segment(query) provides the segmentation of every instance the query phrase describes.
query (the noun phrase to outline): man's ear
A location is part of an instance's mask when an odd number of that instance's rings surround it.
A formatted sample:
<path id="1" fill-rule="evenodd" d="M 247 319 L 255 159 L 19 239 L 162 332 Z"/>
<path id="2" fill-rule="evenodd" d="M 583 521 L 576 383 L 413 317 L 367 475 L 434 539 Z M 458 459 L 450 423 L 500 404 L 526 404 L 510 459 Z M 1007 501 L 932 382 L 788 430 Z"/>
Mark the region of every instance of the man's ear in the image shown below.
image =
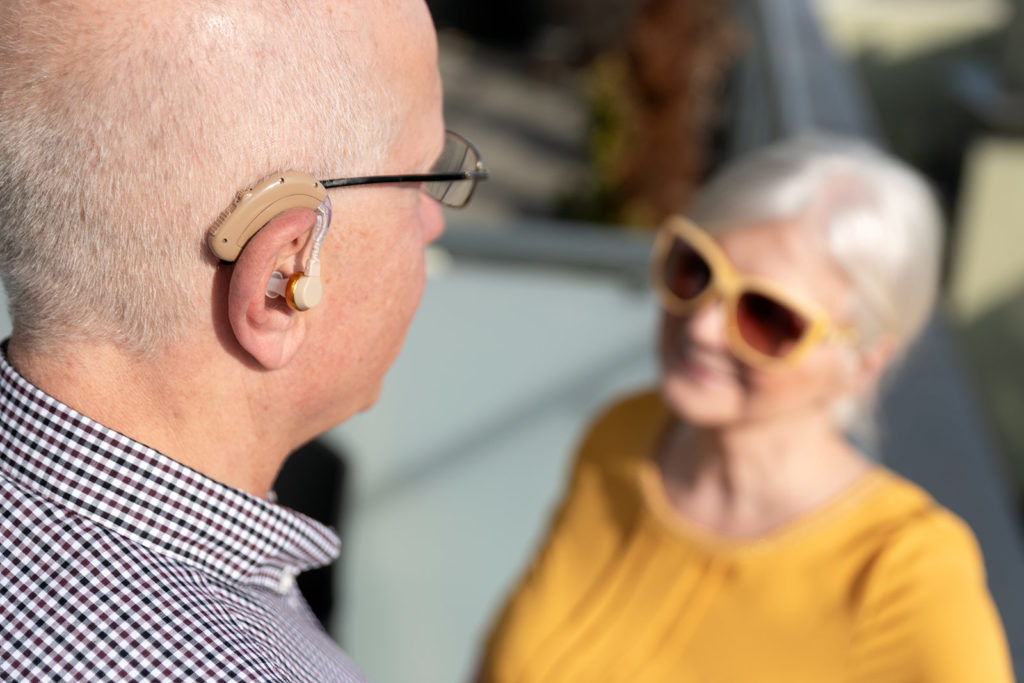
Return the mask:
<path id="1" fill-rule="evenodd" d="M 289 308 L 283 297 L 267 297 L 267 287 L 273 273 L 278 269 L 286 278 L 302 268 L 301 259 L 316 221 L 316 215 L 311 209 L 295 208 L 279 214 L 251 238 L 234 264 L 228 288 L 228 316 L 236 340 L 260 365 L 269 370 L 279 369 L 289 363 L 304 341 L 306 329 L 304 315 Z"/>

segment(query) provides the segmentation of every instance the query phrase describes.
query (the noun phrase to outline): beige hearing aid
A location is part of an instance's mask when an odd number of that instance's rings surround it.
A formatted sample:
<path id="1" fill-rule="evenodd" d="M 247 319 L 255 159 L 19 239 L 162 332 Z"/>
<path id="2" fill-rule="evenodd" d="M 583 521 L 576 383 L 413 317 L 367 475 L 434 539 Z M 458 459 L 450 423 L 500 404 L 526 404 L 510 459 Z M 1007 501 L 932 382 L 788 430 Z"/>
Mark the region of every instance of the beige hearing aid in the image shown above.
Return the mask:
<path id="1" fill-rule="evenodd" d="M 290 307 L 300 311 L 308 310 L 320 301 L 322 294 L 320 278 L 320 250 L 331 223 L 331 206 L 327 191 L 319 181 L 305 173 L 287 171 L 268 177 L 251 187 L 237 193 L 232 205 L 222 213 L 209 231 L 208 244 L 212 252 L 223 261 L 234 262 L 249 239 L 278 214 L 295 207 L 309 208 L 316 212 L 317 219 L 309 254 L 302 272 L 295 273 L 287 279 L 279 272 L 274 273 L 267 288 L 267 297 L 284 296 Z"/>

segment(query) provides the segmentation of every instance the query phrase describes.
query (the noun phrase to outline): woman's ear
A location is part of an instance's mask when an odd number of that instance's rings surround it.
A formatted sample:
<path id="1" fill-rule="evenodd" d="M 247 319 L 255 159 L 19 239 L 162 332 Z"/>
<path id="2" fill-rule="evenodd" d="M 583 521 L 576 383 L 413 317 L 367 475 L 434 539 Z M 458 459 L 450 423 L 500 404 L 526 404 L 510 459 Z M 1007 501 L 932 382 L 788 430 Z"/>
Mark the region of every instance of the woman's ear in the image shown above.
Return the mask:
<path id="1" fill-rule="evenodd" d="M 294 208 L 277 215 L 251 238 L 234 264 L 228 287 L 228 317 L 236 340 L 260 365 L 269 370 L 281 369 L 290 362 L 304 341 L 306 328 L 304 315 L 289 308 L 283 297 L 268 297 L 268 287 L 274 272 L 279 270 L 285 279 L 302 268 L 301 259 L 316 222 L 316 214 L 310 209 Z"/>
<path id="2" fill-rule="evenodd" d="M 851 393 L 861 395 L 874 389 L 881 377 L 892 361 L 897 347 L 896 342 L 891 334 L 886 333 L 865 347 L 852 350 L 856 355 L 854 361 L 851 365 L 849 380 Z"/>

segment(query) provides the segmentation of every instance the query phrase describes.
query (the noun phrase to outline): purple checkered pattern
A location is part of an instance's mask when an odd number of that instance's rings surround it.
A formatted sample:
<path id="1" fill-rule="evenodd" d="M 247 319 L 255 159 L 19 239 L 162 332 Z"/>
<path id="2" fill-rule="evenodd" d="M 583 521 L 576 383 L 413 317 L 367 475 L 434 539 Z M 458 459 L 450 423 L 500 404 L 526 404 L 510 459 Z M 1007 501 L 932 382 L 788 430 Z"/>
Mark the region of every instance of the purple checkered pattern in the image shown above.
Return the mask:
<path id="1" fill-rule="evenodd" d="M 0 662 L 0 680 L 31 681 L 99 680 L 210 681 L 361 681 L 365 679 L 316 622 L 294 584 L 296 573 L 328 563 L 338 553 L 338 539 L 329 529 L 297 513 L 220 484 L 80 414 L 36 388 L 0 358 Z"/>

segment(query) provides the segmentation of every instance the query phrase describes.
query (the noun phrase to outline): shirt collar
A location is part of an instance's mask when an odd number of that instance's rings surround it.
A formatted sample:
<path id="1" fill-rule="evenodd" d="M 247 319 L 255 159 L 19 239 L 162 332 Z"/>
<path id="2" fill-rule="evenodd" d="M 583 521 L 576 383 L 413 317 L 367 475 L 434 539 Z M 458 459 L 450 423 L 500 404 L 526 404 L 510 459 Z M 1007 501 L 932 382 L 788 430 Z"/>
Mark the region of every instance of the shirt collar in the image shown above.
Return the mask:
<path id="1" fill-rule="evenodd" d="M 148 548 L 222 578 L 278 589 L 284 577 L 326 564 L 337 556 L 340 544 L 336 535 L 328 528 L 296 512 L 222 484 L 75 411 L 28 382 L 8 363 L 5 353 L 0 355 L 0 474 L 71 512 L 88 518 Z"/>

